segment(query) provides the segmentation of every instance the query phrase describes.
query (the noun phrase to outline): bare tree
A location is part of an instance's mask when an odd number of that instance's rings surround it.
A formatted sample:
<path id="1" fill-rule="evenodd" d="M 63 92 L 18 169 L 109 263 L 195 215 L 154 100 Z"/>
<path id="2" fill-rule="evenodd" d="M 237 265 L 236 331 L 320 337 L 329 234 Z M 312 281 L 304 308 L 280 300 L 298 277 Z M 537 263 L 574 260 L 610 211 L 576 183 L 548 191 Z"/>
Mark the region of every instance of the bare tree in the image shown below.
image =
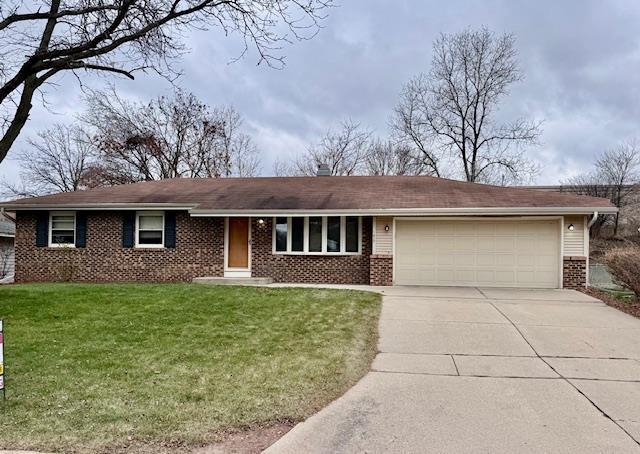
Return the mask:
<path id="1" fill-rule="evenodd" d="M 172 98 L 160 97 L 144 105 L 127 101 L 112 92 L 95 92 L 87 98 L 89 108 L 84 120 L 95 133 L 100 152 L 99 159 L 89 172 L 92 185 L 111 185 L 146 180 L 181 177 L 204 177 L 249 176 L 257 173 L 259 162 L 257 151 L 249 137 L 241 131 L 242 119 L 234 109 L 229 107 L 211 110 L 193 95 L 178 90 Z"/>
<path id="2" fill-rule="evenodd" d="M 371 142 L 365 161 L 366 173 L 370 175 L 420 175 L 428 172 L 428 167 L 413 148 L 403 143 L 398 144 L 390 140 L 385 141 L 378 139 Z"/>
<path id="3" fill-rule="evenodd" d="M 259 173 L 260 163 L 258 152 L 250 137 L 242 132 L 243 120 L 239 113 L 232 107 L 216 108 L 213 112 L 213 118 L 218 125 L 218 133 L 213 149 L 215 153 L 209 153 L 209 159 L 202 159 L 209 164 L 194 175 L 211 177 L 222 176 L 231 176 L 248 177 L 255 176 Z M 216 165 L 214 160 L 210 160 L 211 156 L 221 156 L 224 164 L 222 167 Z"/>
<path id="4" fill-rule="evenodd" d="M 598 156 L 593 171 L 572 178 L 562 183 L 572 192 L 595 197 L 607 198 L 620 210 L 615 215 L 601 217 L 596 226 L 596 234 L 602 226 L 611 220 L 614 235 L 618 235 L 620 211 L 625 208 L 632 197 L 640 191 L 640 149 L 635 141 L 630 141 L 604 152 Z"/>
<path id="5" fill-rule="evenodd" d="M 562 182 L 560 189 L 561 192 L 567 192 L 595 197 L 611 199 L 611 187 L 603 182 L 600 175 L 595 170 L 585 174 L 575 176 Z M 612 220 L 611 215 L 602 215 L 597 218 L 589 232 L 591 237 L 599 237 L 603 227 L 609 224 Z"/>
<path id="6" fill-rule="evenodd" d="M 28 119 L 33 103 L 34 95 L 56 76 L 70 71 L 82 78 L 82 71 L 93 71 L 132 78 L 137 71 L 151 70 L 167 77 L 177 75 L 171 66 L 171 61 L 185 51 L 183 40 L 186 31 L 195 29 L 218 28 L 226 34 L 235 33 L 243 37 L 245 45 L 243 55 L 251 46 L 257 50 L 260 62 L 275 65 L 283 63 L 283 57 L 278 55 L 282 44 L 295 38 L 304 39 L 313 36 L 333 0 L 37 0 L 26 2 L 19 0 L 3 0 L 0 7 L 0 162 L 4 159 Z"/>
<path id="7" fill-rule="evenodd" d="M 636 142 L 628 142 L 613 149 L 604 152 L 598 159 L 595 164 L 597 173 L 604 179 L 611 188 L 611 200 L 614 205 L 620 209 L 625 206 L 629 197 L 637 188 L 638 183 L 640 179 L 640 153 Z M 615 214 L 614 229 L 614 236 L 618 233 L 620 211 Z"/>
<path id="8" fill-rule="evenodd" d="M 18 152 L 17 159 L 21 167 L 19 184 L 12 184 L 5 181 L 2 185 L 4 194 L 16 197 L 30 197 L 55 192 L 71 192 L 82 188 L 84 184 L 85 173 L 91 166 L 92 161 L 95 156 L 95 145 L 89 136 L 79 126 L 67 126 L 60 124 L 55 124 L 52 128 L 39 132 L 35 138 L 27 139 L 29 147 Z"/>
<path id="9" fill-rule="evenodd" d="M 277 157 L 274 162 L 272 167 L 274 175 L 278 177 L 294 176 L 298 175 L 294 165 L 295 161 L 293 161 L 279 157 Z"/>
<path id="10" fill-rule="evenodd" d="M 428 73 L 415 76 L 404 88 L 392 124 L 397 134 L 421 152 L 430 173 L 441 177 L 444 170 L 443 165 L 447 158 L 452 158 L 456 166 L 455 172 L 471 182 L 507 183 L 524 179 L 536 171 L 536 167 L 525 155 L 523 146 L 536 143 L 539 133 L 539 124 L 523 119 L 501 124 L 496 121 L 496 113 L 502 100 L 509 94 L 509 88 L 523 77 L 517 63 L 514 37 L 509 34 L 496 36 L 485 28 L 475 31 L 469 30 L 451 35 L 443 34 L 434 42 L 432 66 Z"/>
<path id="11" fill-rule="evenodd" d="M 296 159 L 291 167 L 291 173 L 298 175 L 316 175 L 319 165 L 324 164 L 328 165 L 331 176 L 346 176 L 359 174 L 363 171 L 364 161 L 367 155 L 371 133 L 362 128 L 360 124 L 349 120 L 344 120 L 338 130 L 328 130 L 317 145 L 313 145 Z"/>

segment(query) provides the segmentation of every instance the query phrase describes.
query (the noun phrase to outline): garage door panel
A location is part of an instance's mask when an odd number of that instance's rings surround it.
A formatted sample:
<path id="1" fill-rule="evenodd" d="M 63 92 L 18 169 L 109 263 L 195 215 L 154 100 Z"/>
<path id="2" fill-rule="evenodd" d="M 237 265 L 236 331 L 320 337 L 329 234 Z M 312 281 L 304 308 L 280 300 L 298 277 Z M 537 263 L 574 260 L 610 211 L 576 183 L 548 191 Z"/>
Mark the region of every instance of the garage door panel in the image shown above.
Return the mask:
<path id="1" fill-rule="evenodd" d="M 511 267 L 515 265 L 516 257 L 511 253 L 502 253 L 498 252 L 493 255 L 495 262 L 496 266 L 501 267 Z"/>
<path id="2" fill-rule="evenodd" d="M 455 245 L 457 249 L 458 250 L 467 250 L 472 251 L 475 249 L 476 245 L 476 239 L 475 237 L 465 236 L 461 236 L 455 239 Z"/>
<path id="3" fill-rule="evenodd" d="M 535 265 L 536 263 L 536 259 L 534 256 L 530 255 L 521 255 L 517 256 L 517 265 L 520 267 L 530 267 Z"/>
<path id="4" fill-rule="evenodd" d="M 479 236 L 476 240 L 476 246 L 478 250 L 482 250 L 493 251 L 496 249 L 496 241 L 495 236 Z"/>
<path id="5" fill-rule="evenodd" d="M 557 288 L 559 279 L 560 235 L 558 221 L 415 221 L 397 220 L 396 225 L 396 255 L 394 261 L 395 283 L 409 285 L 450 285 Z"/>
<path id="6" fill-rule="evenodd" d="M 478 254 L 476 257 L 476 262 L 477 266 L 494 268 L 500 265 L 497 262 L 498 257 L 496 255 L 486 254 Z"/>
<path id="7" fill-rule="evenodd" d="M 514 271 L 501 270 L 497 270 L 495 274 L 495 280 L 496 284 L 513 284 L 516 282 L 515 273 Z"/>

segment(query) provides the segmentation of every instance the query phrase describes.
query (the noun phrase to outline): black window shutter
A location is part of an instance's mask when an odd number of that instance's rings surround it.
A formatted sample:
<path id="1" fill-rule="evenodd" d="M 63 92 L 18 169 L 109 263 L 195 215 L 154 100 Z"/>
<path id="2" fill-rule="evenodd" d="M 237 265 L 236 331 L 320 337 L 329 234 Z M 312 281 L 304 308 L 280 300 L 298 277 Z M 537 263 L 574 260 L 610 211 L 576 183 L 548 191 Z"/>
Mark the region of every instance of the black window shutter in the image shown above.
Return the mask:
<path id="1" fill-rule="evenodd" d="M 87 218 L 86 213 L 82 212 L 76 212 L 76 231 L 75 246 L 78 248 L 86 248 L 86 238 L 87 222 Z"/>
<path id="2" fill-rule="evenodd" d="M 49 214 L 47 211 L 37 212 L 36 225 L 36 247 L 48 247 L 48 230 Z"/>
<path id="3" fill-rule="evenodd" d="M 132 248 L 134 245 L 135 214 L 135 212 L 123 212 L 123 229 L 122 242 L 123 248 Z"/>
<path id="4" fill-rule="evenodd" d="M 170 248 L 176 248 L 176 213 L 172 211 L 165 211 L 164 228 L 164 242 L 165 247 Z"/>

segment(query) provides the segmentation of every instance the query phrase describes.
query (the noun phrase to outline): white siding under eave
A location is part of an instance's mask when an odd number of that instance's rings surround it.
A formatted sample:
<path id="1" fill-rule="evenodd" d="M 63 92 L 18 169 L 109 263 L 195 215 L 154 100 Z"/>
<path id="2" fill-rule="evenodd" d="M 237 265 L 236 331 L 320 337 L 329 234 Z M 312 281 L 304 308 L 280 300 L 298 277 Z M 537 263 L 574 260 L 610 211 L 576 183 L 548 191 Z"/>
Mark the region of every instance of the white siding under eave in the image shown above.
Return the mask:
<path id="1" fill-rule="evenodd" d="M 586 225 L 584 216 L 565 216 L 564 221 L 564 243 L 563 256 L 585 256 L 585 225 Z M 568 228 L 572 223 L 574 227 L 573 231 L 568 229 Z"/>
<path id="2" fill-rule="evenodd" d="M 375 229 L 374 234 L 375 238 L 374 242 L 375 246 L 373 253 L 375 255 L 393 255 L 393 217 L 375 217 Z M 385 232 L 385 226 L 389 226 L 389 230 Z"/>

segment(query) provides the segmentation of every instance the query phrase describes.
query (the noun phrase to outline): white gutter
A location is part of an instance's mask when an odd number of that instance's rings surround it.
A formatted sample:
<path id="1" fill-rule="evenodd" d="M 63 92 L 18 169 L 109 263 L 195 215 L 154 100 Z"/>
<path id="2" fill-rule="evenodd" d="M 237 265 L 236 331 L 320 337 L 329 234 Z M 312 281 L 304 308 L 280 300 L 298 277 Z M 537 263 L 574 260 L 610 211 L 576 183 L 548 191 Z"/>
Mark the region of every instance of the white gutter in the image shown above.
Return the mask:
<path id="1" fill-rule="evenodd" d="M 370 216 L 439 216 L 462 215 L 476 216 L 481 215 L 559 215 L 578 214 L 587 215 L 595 212 L 606 213 L 615 213 L 619 210 L 614 207 L 484 207 L 462 208 L 439 208 L 363 209 L 311 209 L 307 210 L 285 209 L 199 209 L 196 204 L 152 203 L 143 204 L 135 203 L 86 203 L 82 204 L 3 204 L 1 208 L 12 211 L 27 210 L 31 211 L 70 210 L 82 211 L 89 210 L 111 211 L 116 210 L 156 210 L 160 209 L 189 211 L 192 217 L 224 217 L 231 216 L 258 217 L 262 216 L 266 217 L 282 215 L 303 216 L 349 215 Z"/>
<path id="2" fill-rule="evenodd" d="M 599 213 L 597 210 L 593 212 L 593 215 L 587 225 L 587 229 L 590 229 L 595 223 L 598 218 L 599 214 Z"/>
<path id="3" fill-rule="evenodd" d="M 197 205 L 193 204 L 189 205 L 170 203 L 86 203 L 82 204 L 52 204 L 48 205 L 44 204 L 3 204 L 2 208 L 13 211 L 26 210 L 30 211 L 51 210 L 73 210 L 77 211 L 88 210 L 110 210 L 156 210 L 160 209 L 175 210 L 191 210 Z"/>
<path id="4" fill-rule="evenodd" d="M 210 210 L 194 208 L 190 212 L 191 217 L 219 217 L 234 216 L 257 217 L 267 217 L 284 215 L 299 216 L 355 215 L 364 216 L 439 216 L 462 215 L 474 216 L 483 215 L 545 215 L 590 214 L 597 210 L 616 213 L 618 208 L 612 207 L 597 208 L 589 207 L 508 207 L 502 208 L 478 207 L 476 208 L 417 208 L 395 209 L 357 209 L 295 210 L 286 209 L 276 210 L 272 209 L 266 210 Z"/>

